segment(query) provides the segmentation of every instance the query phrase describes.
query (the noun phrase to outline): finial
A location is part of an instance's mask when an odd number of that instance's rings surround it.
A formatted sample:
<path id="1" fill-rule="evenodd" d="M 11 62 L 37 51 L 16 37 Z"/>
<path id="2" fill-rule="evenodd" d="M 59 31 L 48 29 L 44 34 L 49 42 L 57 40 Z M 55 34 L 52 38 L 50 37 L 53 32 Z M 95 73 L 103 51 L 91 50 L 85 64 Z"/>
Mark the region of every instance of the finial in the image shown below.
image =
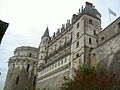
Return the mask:
<path id="1" fill-rule="evenodd" d="M 82 4 L 81 11 L 82 13 L 83 11 L 83 6 Z"/>

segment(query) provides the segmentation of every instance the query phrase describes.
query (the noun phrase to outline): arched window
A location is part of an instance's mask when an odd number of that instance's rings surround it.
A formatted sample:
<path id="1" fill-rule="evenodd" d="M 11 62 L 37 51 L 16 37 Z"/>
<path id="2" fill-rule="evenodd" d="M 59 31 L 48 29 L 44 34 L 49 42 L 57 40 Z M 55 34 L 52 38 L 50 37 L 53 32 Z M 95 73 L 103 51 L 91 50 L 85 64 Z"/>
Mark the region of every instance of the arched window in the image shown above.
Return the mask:
<path id="1" fill-rule="evenodd" d="M 16 78 L 16 83 L 18 86 L 19 80 L 19 74 Z"/>
<path id="2" fill-rule="evenodd" d="M 33 83 L 33 87 L 35 84 L 36 80 L 36 76 L 34 76 Z"/>
<path id="3" fill-rule="evenodd" d="M 27 73 L 29 70 L 30 64 L 28 64 L 27 67 Z"/>
<path id="4" fill-rule="evenodd" d="M 30 53 L 29 56 L 30 58 L 32 55 L 32 53 Z"/>

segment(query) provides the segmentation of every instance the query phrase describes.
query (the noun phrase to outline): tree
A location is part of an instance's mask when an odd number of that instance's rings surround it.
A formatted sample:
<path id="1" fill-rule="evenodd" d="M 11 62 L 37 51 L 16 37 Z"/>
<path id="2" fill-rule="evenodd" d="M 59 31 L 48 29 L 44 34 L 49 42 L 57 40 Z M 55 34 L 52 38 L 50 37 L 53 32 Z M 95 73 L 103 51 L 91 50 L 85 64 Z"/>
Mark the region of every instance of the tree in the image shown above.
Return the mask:
<path id="1" fill-rule="evenodd" d="M 74 69 L 75 75 L 74 74 L 73 79 L 67 78 L 65 76 L 64 81 L 62 84 L 60 88 L 60 90 L 120 90 L 120 81 L 118 78 L 117 80 L 116 74 L 114 74 L 110 72 L 103 71 L 99 72 L 97 72 L 95 68 L 94 68 L 89 65 L 84 64 L 81 66 L 79 66 L 79 68 L 75 70 Z"/>

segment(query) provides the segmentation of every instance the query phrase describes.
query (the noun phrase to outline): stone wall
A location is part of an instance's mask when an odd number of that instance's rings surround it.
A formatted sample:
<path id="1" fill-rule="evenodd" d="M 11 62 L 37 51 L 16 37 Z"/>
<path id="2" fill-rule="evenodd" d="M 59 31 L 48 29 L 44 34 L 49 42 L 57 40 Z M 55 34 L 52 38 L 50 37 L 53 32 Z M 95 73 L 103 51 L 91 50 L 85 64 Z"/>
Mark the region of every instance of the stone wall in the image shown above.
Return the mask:
<path id="1" fill-rule="evenodd" d="M 92 55 L 91 61 L 93 66 L 94 65 L 97 64 L 97 69 L 100 70 L 109 70 L 113 72 L 119 72 L 120 68 L 120 32 L 118 33 L 112 37 L 109 41 L 104 42 L 104 44 L 102 44 L 99 46 L 93 51 L 92 51 L 91 55 Z"/>
<path id="2" fill-rule="evenodd" d="M 53 75 L 49 76 L 48 80 L 47 78 L 46 78 L 42 80 L 39 80 L 37 84 L 37 89 L 39 89 L 48 88 L 53 90 L 58 89 L 61 85 L 63 81 L 64 77 L 64 76 L 69 77 L 70 76 L 69 73 L 70 75 L 69 70 L 66 71 L 61 73 L 59 72 L 58 74 L 51 76 Z"/>
<path id="3" fill-rule="evenodd" d="M 31 73 L 33 72 L 28 72 L 27 73 L 26 68 L 22 68 L 22 71 L 21 68 L 17 67 L 19 68 L 12 69 L 14 68 L 9 68 L 7 76 L 5 85 L 4 90 L 25 90 L 25 88 L 31 90 L 33 90 L 33 87 L 35 87 L 33 84 L 33 79 L 35 75 L 36 74 Z M 16 84 L 17 80 L 16 81 L 17 77 L 18 76 L 19 76 L 19 80 L 18 84 Z"/>

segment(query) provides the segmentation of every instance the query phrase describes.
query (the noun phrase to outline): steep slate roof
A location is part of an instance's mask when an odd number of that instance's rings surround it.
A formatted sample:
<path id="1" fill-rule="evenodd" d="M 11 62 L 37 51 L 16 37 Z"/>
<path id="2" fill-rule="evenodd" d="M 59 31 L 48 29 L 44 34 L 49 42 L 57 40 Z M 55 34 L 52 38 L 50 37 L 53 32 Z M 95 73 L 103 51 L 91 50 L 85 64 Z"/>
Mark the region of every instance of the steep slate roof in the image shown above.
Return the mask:
<path id="1" fill-rule="evenodd" d="M 86 1 L 86 6 L 83 11 L 83 13 L 85 13 L 96 17 L 97 14 L 101 16 L 101 15 L 94 7 L 91 3 L 87 2 Z"/>
<path id="2" fill-rule="evenodd" d="M 49 31 L 48 27 L 47 27 L 45 32 L 43 36 L 41 37 L 51 37 L 49 35 Z"/>

